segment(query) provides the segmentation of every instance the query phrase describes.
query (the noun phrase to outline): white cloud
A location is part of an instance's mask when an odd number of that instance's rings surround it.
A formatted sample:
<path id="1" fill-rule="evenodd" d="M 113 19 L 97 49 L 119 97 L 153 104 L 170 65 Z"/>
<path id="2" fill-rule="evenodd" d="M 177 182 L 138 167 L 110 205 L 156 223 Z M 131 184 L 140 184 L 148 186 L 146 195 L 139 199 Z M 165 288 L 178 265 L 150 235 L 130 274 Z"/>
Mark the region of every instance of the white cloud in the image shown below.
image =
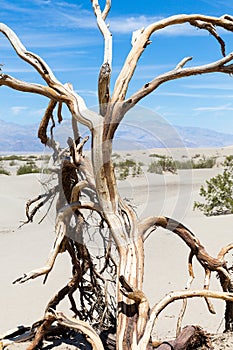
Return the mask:
<path id="1" fill-rule="evenodd" d="M 208 0 L 201 0 L 204 2 L 208 4 L 217 8 L 222 8 L 220 9 L 227 8 L 232 8 L 233 6 L 233 4 L 228 0 L 214 0 L 216 1 Z"/>
<path id="2" fill-rule="evenodd" d="M 2 69 L 4 73 L 30 73 L 36 71 L 32 68 L 6 68 L 2 67 L 4 68 Z"/>
<path id="3" fill-rule="evenodd" d="M 200 98 L 217 98 L 228 99 L 233 98 L 233 94 L 229 95 L 223 94 L 219 94 L 205 93 L 207 94 L 200 93 L 200 94 L 189 92 L 191 93 L 179 92 L 164 92 L 160 93 L 160 92 L 156 94 L 162 96 L 170 96 L 183 97 Z M 191 86 L 190 87 L 191 89 Z"/>
<path id="4" fill-rule="evenodd" d="M 8 11 L 12 11 L 20 13 L 27 13 L 31 12 L 30 13 L 33 11 L 29 8 L 26 8 L 22 6 L 22 4 L 19 5 L 19 2 L 17 6 L 17 4 L 12 4 L 12 2 L 8 1 L 1 1 L 0 4 L 2 12 L 4 10 Z"/>
<path id="5" fill-rule="evenodd" d="M 164 18 L 150 16 L 140 15 L 142 16 L 120 17 L 113 17 L 109 20 L 110 26 L 110 31 L 117 32 L 123 34 L 127 33 L 131 33 L 136 30 L 140 29 L 158 21 Z M 156 35 L 181 36 L 196 36 L 205 35 L 207 32 L 195 29 L 191 25 L 187 24 L 182 24 L 180 25 L 175 25 L 166 27 L 156 32 Z"/>
<path id="6" fill-rule="evenodd" d="M 198 89 L 198 90 L 202 89 L 211 90 L 231 90 L 232 92 L 233 88 L 232 85 L 226 84 L 216 84 L 216 80 L 215 82 L 208 84 L 192 84 L 194 85 L 184 84 L 183 87 L 185 88 Z"/>
<path id="7" fill-rule="evenodd" d="M 186 97 L 201 98 L 205 98 L 210 95 L 197 94 L 191 93 L 176 92 L 178 93 L 174 92 L 165 92 L 163 93 L 157 93 L 158 95 L 163 96 L 169 96 Z"/>
<path id="8" fill-rule="evenodd" d="M 214 106 L 216 107 L 210 106 L 204 107 L 200 107 L 193 109 L 196 111 L 233 111 L 233 106 L 232 108 L 231 104 L 225 104 L 227 105 Z"/>
<path id="9" fill-rule="evenodd" d="M 14 106 L 10 108 L 12 109 L 11 110 L 14 115 L 18 115 L 23 111 L 28 110 L 28 107 L 24 106 Z"/>
<path id="10" fill-rule="evenodd" d="M 110 24 L 109 28 L 112 33 L 116 32 L 122 34 L 130 34 L 134 31 L 148 26 L 163 19 L 162 17 L 141 15 L 139 16 L 127 16 L 116 17 L 112 16 L 106 21 Z M 75 16 L 72 10 L 72 13 L 61 11 L 60 15 L 66 20 L 65 25 L 69 27 L 77 27 L 87 29 L 96 29 L 97 27 L 96 21 L 95 17 L 91 11 L 87 11 L 79 10 L 79 15 Z M 199 30 L 186 23 L 186 24 L 175 25 L 166 27 L 156 32 L 156 35 L 181 36 L 193 36 L 208 35 L 207 31 Z"/>
<path id="11" fill-rule="evenodd" d="M 93 90 L 76 90 L 77 93 L 84 96 L 97 97 L 98 95 L 97 91 Z"/>
<path id="12" fill-rule="evenodd" d="M 43 116 L 45 112 L 45 108 L 34 109 L 30 108 L 29 115 L 33 117 L 39 117 L 37 116 L 41 117 Z"/>

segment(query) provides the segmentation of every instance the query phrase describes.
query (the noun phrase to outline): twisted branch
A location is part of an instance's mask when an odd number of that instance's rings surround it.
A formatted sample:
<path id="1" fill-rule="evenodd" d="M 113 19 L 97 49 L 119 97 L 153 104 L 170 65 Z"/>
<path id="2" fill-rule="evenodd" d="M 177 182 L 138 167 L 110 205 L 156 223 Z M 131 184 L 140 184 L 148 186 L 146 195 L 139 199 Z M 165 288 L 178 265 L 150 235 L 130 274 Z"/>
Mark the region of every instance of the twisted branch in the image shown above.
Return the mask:
<path id="1" fill-rule="evenodd" d="M 144 334 L 140 340 L 139 343 L 139 348 L 144 350 L 149 342 L 152 329 L 155 323 L 158 316 L 165 307 L 171 303 L 177 300 L 187 298 L 199 297 L 210 298 L 214 298 L 223 300 L 228 301 L 233 301 L 233 293 L 229 293 L 213 291 L 203 290 L 197 290 L 193 291 L 182 291 L 172 292 L 167 295 L 158 303 L 152 308 L 150 314 L 148 322 L 147 322 Z"/>
<path id="2" fill-rule="evenodd" d="M 204 29 L 210 28 L 206 25 L 208 24 L 221 27 L 229 31 L 233 31 L 233 22 L 226 16 L 220 18 L 216 17 L 194 14 L 189 15 L 177 15 L 166 18 L 152 24 L 141 30 L 141 33 L 138 34 L 137 39 L 134 43 L 133 46 L 126 59 L 123 67 L 117 79 L 114 89 L 112 97 L 112 101 L 123 101 L 125 98 L 129 83 L 133 75 L 138 61 L 141 55 L 147 46 L 151 35 L 157 31 L 161 30 L 165 28 L 176 24 L 180 24 L 189 23 L 194 26 L 193 20 L 196 27 L 196 21 L 200 21 L 206 24 L 203 28 Z"/>

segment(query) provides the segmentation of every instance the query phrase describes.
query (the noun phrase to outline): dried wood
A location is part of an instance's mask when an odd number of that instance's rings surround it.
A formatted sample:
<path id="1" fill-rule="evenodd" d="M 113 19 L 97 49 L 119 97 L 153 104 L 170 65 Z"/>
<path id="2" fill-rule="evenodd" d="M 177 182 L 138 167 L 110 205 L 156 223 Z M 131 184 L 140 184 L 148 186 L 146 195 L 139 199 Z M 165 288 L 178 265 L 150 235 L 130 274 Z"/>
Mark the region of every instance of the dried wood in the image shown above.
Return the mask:
<path id="1" fill-rule="evenodd" d="M 155 348 L 161 350 L 190 350 L 195 349 L 200 346 L 205 346 L 209 349 L 213 349 L 209 337 L 200 327 L 196 326 L 188 326 L 183 329 L 179 335 L 175 340 L 165 341 L 161 343 L 162 344 Z"/>

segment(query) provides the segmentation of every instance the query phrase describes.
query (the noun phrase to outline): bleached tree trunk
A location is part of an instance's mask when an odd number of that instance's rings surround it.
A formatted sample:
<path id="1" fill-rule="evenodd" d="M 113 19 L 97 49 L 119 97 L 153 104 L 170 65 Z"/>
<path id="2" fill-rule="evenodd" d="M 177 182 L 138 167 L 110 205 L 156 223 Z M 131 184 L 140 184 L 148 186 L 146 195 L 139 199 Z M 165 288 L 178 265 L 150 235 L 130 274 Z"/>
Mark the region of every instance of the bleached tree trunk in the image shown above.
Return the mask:
<path id="1" fill-rule="evenodd" d="M 112 144 L 112 140 L 105 139 L 103 133 L 104 129 L 101 124 L 98 128 L 98 133 L 94 132 L 93 137 L 92 153 L 93 171 L 95 175 L 96 187 L 104 218 L 108 224 L 112 236 L 116 244 L 119 255 L 118 278 L 117 291 L 116 293 L 117 297 L 116 304 L 118 305 L 117 324 L 117 349 L 128 349 L 135 348 L 139 337 L 143 329 L 142 325 L 137 327 L 138 314 L 132 302 L 122 295 L 120 290 L 121 286 L 119 280 L 119 276 L 124 276 L 127 282 L 132 286 L 134 290 L 142 290 L 142 286 L 144 273 L 144 249 L 142 237 L 139 237 L 138 226 L 136 215 L 133 210 L 124 203 L 118 192 L 114 170 L 111 157 Z"/>

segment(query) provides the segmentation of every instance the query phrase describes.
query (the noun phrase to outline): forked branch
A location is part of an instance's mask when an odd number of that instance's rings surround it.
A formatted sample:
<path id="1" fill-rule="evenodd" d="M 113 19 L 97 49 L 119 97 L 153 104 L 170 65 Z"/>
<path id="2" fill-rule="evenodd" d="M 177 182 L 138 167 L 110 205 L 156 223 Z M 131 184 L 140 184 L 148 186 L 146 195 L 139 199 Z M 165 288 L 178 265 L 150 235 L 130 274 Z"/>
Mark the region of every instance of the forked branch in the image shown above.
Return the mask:
<path id="1" fill-rule="evenodd" d="M 57 321 L 57 324 L 67 328 L 73 330 L 83 333 L 87 340 L 91 345 L 93 350 L 104 350 L 102 342 L 100 338 L 93 328 L 86 322 L 66 316 L 63 312 L 57 312 L 53 310 L 49 310 L 45 315 L 44 319 L 40 321 L 35 333 L 35 337 L 34 338 L 27 348 L 27 350 L 33 350 L 37 348 L 39 344 L 44 338 L 49 331 L 53 323 Z"/>
<path id="2" fill-rule="evenodd" d="M 105 116 L 107 109 L 107 105 L 110 100 L 110 92 L 109 90 L 111 73 L 112 69 L 112 35 L 109 30 L 109 28 L 105 21 L 110 9 L 111 5 L 111 1 L 109 0 L 106 1 L 106 4 L 103 12 L 101 11 L 100 6 L 98 0 L 92 0 L 93 9 L 97 19 L 97 23 L 100 30 L 104 38 L 104 56 L 103 63 L 100 69 L 98 83 L 98 94 L 100 113 L 103 116 Z"/>
<path id="3" fill-rule="evenodd" d="M 0 32 L 2 32 L 7 38 L 13 47 L 18 56 L 26 62 L 28 63 L 36 69 L 41 76 L 47 83 L 49 86 L 51 83 L 58 84 L 59 84 L 59 82 L 54 75 L 52 71 L 45 61 L 42 58 L 35 54 L 26 50 L 26 49 L 16 34 L 6 25 L 2 23 L 0 23 Z"/>
<path id="4" fill-rule="evenodd" d="M 15 280 L 13 283 L 23 283 L 31 279 L 33 279 L 43 275 L 47 275 L 52 269 L 54 265 L 56 258 L 60 251 L 61 245 L 65 237 L 66 233 L 66 226 L 60 214 L 57 218 L 56 231 L 57 236 L 56 237 L 55 243 L 49 254 L 49 256 L 46 263 L 43 267 L 33 270 L 21 277 Z"/>
<path id="5" fill-rule="evenodd" d="M 204 24 L 202 29 L 209 30 L 210 26 L 217 26 L 229 31 L 233 31 L 233 23 L 228 16 L 219 17 L 221 18 L 216 17 L 194 14 L 190 15 L 177 15 L 166 18 L 152 24 L 141 30 L 141 31 L 134 42 L 133 46 L 126 59 L 123 67 L 117 79 L 112 97 L 112 102 L 119 101 L 123 101 L 126 95 L 129 83 L 133 75 L 139 59 L 141 55 L 147 46 L 150 41 L 150 38 L 152 34 L 167 27 L 179 24 L 189 23 L 189 24 L 197 26 L 200 22 Z"/>
<path id="6" fill-rule="evenodd" d="M 134 94 L 126 100 L 126 111 L 133 107 L 136 103 L 149 94 L 157 88 L 162 84 L 169 81 L 174 80 L 185 77 L 197 75 L 217 72 L 229 74 L 233 73 L 233 64 L 226 65 L 233 60 L 233 53 L 231 53 L 219 60 L 208 64 L 199 66 L 184 68 L 184 64 L 186 64 L 192 58 L 186 58 L 179 63 L 174 69 L 170 71 L 160 75 L 151 81 L 146 84 L 139 90 Z"/>
<path id="7" fill-rule="evenodd" d="M 88 109 L 82 97 L 73 90 L 71 84 L 62 84 L 54 75 L 50 68 L 42 58 L 35 54 L 26 50 L 26 49 L 18 37 L 9 27 L 2 23 L 0 23 L 0 30 L 7 38 L 11 44 L 18 56 L 36 69 L 48 86 L 37 84 L 28 83 L 14 78 L 1 72 L 0 75 L 0 86 L 4 85 L 19 91 L 34 93 L 48 97 L 50 100 L 54 100 L 60 102 L 65 102 L 70 111 L 72 116 L 90 129 L 97 125 L 100 121 L 98 114 Z"/>

